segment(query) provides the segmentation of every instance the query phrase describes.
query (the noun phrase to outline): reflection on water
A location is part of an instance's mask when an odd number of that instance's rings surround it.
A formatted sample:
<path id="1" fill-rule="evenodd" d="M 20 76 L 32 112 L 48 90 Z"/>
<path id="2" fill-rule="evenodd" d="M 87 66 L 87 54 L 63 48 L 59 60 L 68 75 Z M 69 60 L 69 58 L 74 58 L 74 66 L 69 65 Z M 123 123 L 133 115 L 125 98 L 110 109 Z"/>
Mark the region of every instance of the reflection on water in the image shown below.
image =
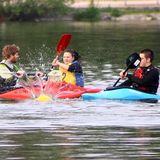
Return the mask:
<path id="1" fill-rule="evenodd" d="M 159 159 L 159 152 L 160 146 L 159 139 L 160 137 L 159 126 L 160 104 L 151 104 L 136 102 L 126 102 L 100 101 L 84 102 L 80 100 L 58 100 L 44 105 L 34 101 L 28 101 L 20 103 L 6 104 L 1 105 L 0 116 L 1 114 L 0 121 L 1 122 L 0 129 L 0 159 L 53 159 L 57 160 L 70 159 L 114 159 L 118 160 L 122 159 L 124 160 Z"/>
<path id="2" fill-rule="evenodd" d="M 0 158 L 3 159 L 41 159 L 39 160 L 48 159 L 62 160 L 66 159 L 70 160 L 75 159 L 111 159 L 120 160 L 120 159 L 127 160 L 132 160 L 151 159 L 158 160 L 160 155 L 159 153 L 159 149 L 160 144 L 158 140 L 160 135 L 159 129 L 149 129 L 141 128 L 143 129 L 135 128 L 127 128 L 93 127 L 68 127 L 64 126 L 46 130 L 31 130 L 33 131 L 20 130 L 22 131 L 16 130 L 9 131 L 5 130 L 1 131 L 0 138 L 3 139 L 0 143 Z"/>
<path id="3" fill-rule="evenodd" d="M 82 101 L 82 99 L 72 100 L 59 100 L 55 99 L 52 103 L 40 103 L 33 100 L 22 102 L 0 102 L 0 159 L 27 159 L 37 159 L 42 160 L 46 159 L 59 160 L 91 159 L 108 160 L 158 160 L 160 156 L 160 144 L 159 140 L 160 136 L 159 128 L 160 102 L 153 104 L 137 102 L 115 101 L 100 100 L 98 101 Z M 6 23 L 0 24 L 0 47 L 10 43 L 15 43 L 21 47 L 21 62 L 28 72 L 34 72 L 39 69 L 49 72 L 50 63 L 56 54 L 55 47 L 61 34 L 70 32 L 69 33 L 73 34 L 73 38 L 71 42 L 70 47 L 79 51 L 82 57 L 82 61 L 86 85 L 93 85 L 103 89 L 114 84 L 118 77 L 118 72 L 125 67 L 125 58 L 132 52 L 139 51 L 144 48 L 152 48 L 157 54 L 155 64 L 159 65 L 160 54 L 159 41 L 160 30 L 159 29 L 159 22 L 151 22 L 142 23 L 106 23 L 75 23 L 60 22 L 42 23 Z"/>

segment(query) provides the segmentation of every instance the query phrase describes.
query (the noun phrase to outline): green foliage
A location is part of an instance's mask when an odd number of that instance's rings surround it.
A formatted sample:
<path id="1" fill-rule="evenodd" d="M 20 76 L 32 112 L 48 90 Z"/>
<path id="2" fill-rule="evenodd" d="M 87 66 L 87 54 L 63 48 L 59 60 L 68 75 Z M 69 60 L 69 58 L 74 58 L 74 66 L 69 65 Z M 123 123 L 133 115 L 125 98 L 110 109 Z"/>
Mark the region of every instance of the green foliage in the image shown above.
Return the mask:
<path id="1" fill-rule="evenodd" d="M 160 9 L 158 8 L 147 8 L 149 9 L 143 8 L 128 8 L 120 9 L 112 8 L 108 7 L 110 8 L 101 9 L 101 11 L 106 12 L 111 14 L 111 16 L 115 17 L 119 17 L 125 14 L 147 14 L 156 13 L 160 13 Z"/>
<path id="2" fill-rule="evenodd" d="M 0 12 L 2 15 L 3 11 L 3 7 L 1 3 L 0 5 Z"/>
<path id="3" fill-rule="evenodd" d="M 149 8 L 145 9 L 147 8 L 137 9 L 132 8 L 128 8 L 123 11 L 125 15 L 126 14 L 149 14 L 156 13 L 160 13 L 160 8 Z"/>
<path id="4" fill-rule="evenodd" d="M 74 19 L 79 21 L 82 20 L 96 21 L 100 19 L 100 14 L 99 9 L 98 9 L 94 7 L 89 7 L 91 8 L 88 8 L 84 10 L 80 10 L 75 12 L 74 15 Z"/>
<path id="5" fill-rule="evenodd" d="M 18 3 L 11 4 L 10 2 L 6 1 L 6 5 L 3 6 L 3 16 L 7 17 L 7 19 L 12 20 L 18 20 L 23 21 L 28 20 L 32 20 L 36 18 L 41 17 L 48 15 L 55 15 L 64 14 L 66 10 L 67 6 L 63 3 L 67 0 L 27 0 L 24 2 L 21 0 L 20 0 L 16 2 Z M 2 12 L 0 9 L 0 13 L 2 14 Z"/>
<path id="6" fill-rule="evenodd" d="M 54 16 L 58 15 L 62 15 L 65 14 L 68 10 L 68 8 L 65 4 L 65 2 L 69 1 L 73 1 L 71 0 L 41 0 L 41 3 L 46 6 L 46 10 L 47 8 L 46 13 L 48 15 L 53 15 L 51 16 L 56 15 Z M 38 1 L 40 0 L 36 0 Z"/>
<path id="7" fill-rule="evenodd" d="M 110 8 L 107 8 L 103 11 L 110 13 L 111 15 L 111 16 L 115 17 L 119 17 L 124 14 L 122 10 L 120 9 L 112 8 L 108 7 Z"/>
<path id="8" fill-rule="evenodd" d="M 23 3 L 24 2 L 19 2 L 15 4 L 7 4 L 4 9 L 5 11 L 5 16 L 7 16 L 9 20 L 28 20 L 33 19 L 39 16 L 40 14 L 41 9 L 40 11 L 37 7 L 37 6 L 36 2 L 32 0 L 29 0 L 27 1 Z"/>

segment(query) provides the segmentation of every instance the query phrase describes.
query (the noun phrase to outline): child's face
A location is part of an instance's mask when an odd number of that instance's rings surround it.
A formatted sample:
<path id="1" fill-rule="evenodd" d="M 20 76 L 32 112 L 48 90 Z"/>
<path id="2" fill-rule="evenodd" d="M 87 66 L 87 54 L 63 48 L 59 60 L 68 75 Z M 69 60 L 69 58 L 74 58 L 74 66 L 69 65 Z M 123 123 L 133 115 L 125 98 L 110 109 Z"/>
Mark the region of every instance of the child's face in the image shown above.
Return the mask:
<path id="1" fill-rule="evenodd" d="M 146 58 L 145 55 L 146 54 L 140 53 L 141 62 L 140 63 L 140 67 L 148 67 L 151 63 L 150 58 Z"/>
<path id="2" fill-rule="evenodd" d="M 65 52 L 63 56 L 63 62 L 66 64 L 72 63 L 74 59 L 74 58 L 70 52 Z"/>

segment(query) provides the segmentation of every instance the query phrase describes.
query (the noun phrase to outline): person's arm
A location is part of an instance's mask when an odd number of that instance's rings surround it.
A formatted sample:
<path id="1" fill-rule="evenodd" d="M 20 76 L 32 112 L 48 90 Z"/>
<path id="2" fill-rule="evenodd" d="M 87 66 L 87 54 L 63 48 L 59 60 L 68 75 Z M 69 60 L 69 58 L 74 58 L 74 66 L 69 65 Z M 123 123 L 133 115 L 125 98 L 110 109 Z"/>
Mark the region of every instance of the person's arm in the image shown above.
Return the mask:
<path id="1" fill-rule="evenodd" d="M 70 65 L 69 66 L 68 71 L 73 72 L 79 73 L 83 73 L 82 68 L 80 64 L 81 63 L 74 61 L 76 62 L 74 62 Z"/>
<path id="2" fill-rule="evenodd" d="M 138 78 L 133 75 L 129 74 L 127 75 L 128 79 L 134 83 L 140 84 L 141 85 L 146 86 L 151 85 L 149 84 L 154 82 L 154 81 L 159 79 L 159 73 L 157 69 L 153 69 L 145 75 L 142 79 Z"/>
<path id="3" fill-rule="evenodd" d="M 53 60 L 52 65 L 54 66 L 58 66 L 66 70 L 68 70 L 69 67 L 70 66 L 63 63 L 59 62 L 59 60 Z"/>

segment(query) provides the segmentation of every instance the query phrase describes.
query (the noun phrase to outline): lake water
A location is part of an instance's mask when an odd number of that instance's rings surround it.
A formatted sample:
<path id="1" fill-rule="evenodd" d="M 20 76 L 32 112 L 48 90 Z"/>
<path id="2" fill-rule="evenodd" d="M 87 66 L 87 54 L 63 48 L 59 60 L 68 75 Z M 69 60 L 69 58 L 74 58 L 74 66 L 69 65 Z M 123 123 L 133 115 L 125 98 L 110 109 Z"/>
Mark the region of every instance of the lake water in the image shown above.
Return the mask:
<path id="1" fill-rule="evenodd" d="M 83 101 L 82 99 L 68 100 L 59 100 L 57 99 L 49 103 L 41 103 L 34 100 L 30 100 L 22 102 L 12 102 L 0 101 L 0 159 L 15 160 L 28 160 L 32 159 L 45 160 L 88 160 L 92 159 L 99 160 L 160 160 L 160 117 L 160 102 L 154 104 L 150 103 L 100 100 L 96 101 Z M 0 23 L 0 48 L 9 43 L 14 43 L 21 47 L 21 54 L 20 65 L 29 72 L 41 69 L 48 73 L 52 59 L 56 56 L 55 48 L 60 36 L 64 33 L 71 33 L 73 37 L 69 47 L 76 49 L 81 54 L 86 86 L 92 86 L 99 87 L 103 89 L 114 84 L 118 77 L 118 72 L 126 67 L 125 60 L 128 55 L 134 52 L 138 52 L 144 48 L 150 48 L 154 50 L 156 54 L 155 65 L 160 66 L 160 49 L 159 45 L 160 27 L 160 22 L 140 22 L 126 23 L 122 22 L 96 23 L 59 22 L 29 23 Z"/>

